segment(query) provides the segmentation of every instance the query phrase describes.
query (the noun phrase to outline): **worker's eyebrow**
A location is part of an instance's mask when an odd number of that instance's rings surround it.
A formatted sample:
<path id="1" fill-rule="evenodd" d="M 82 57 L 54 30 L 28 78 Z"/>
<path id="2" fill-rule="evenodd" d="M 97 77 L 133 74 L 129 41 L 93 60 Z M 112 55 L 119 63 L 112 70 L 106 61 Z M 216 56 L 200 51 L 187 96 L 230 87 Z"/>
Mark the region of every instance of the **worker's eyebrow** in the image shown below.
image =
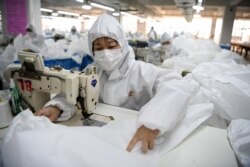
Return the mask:
<path id="1" fill-rule="evenodd" d="M 116 40 L 109 38 L 106 40 L 109 42 L 118 42 Z"/>
<path id="2" fill-rule="evenodd" d="M 98 42 L 94 42 L 94 45 L 100 45 L 100 43 Z"/>
<path id="3" fill-rule="evenodd" d="M 108 41 L 109 44 L 119 44 L 115 41 Z"/>

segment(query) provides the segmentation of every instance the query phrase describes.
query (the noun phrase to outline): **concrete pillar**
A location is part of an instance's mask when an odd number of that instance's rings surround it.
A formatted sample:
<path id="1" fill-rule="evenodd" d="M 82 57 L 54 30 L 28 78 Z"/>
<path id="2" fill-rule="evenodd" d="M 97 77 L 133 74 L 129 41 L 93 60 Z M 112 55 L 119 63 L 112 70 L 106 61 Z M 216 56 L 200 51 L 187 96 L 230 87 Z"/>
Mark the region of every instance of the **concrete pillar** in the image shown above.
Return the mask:
<path id="1" fill-rule="evenodd" d="M 234 20 L 235 19 L 236 11 L 236 6 L 226 6 L 225 9 L 223 18 L 222 29 L 221 33 L 220 44 L 230 44 L 231 40 L 232 33 Z"/>
<path id="2" fill-rule="evenodd" d="M 211 28 L 210 33 L 210 34 L 209 38 L 212 40 L 213 40 L 215 35 L 215 31 L 216 25 L 217 17 L 213 17 L 212 20 Z"/>
<path id="3" fill-rule="evenodd" d="M 146 21 L 142 22 L 139 21 L 139 18 L 137 21 L 137 32 L 139 32 L 145 35 L 146 33 Z"/>
<path id="4" fill-rule="evenodd" d="M 20 33 L 24 34 L 25 32 L 25 26 L 26 26 L 28 22 L 27 5 L 27 1 L 25 0 L 2 0 L 0 1 L 1 5 L 2 23 L 2 28 L 4 36 L 4 38 L 9 37 L 7 36 L 17 35 Z"/>
<path id="5" fill-rule="evenodd" d="M 84 33 L 85 31 L 85 24 L 83 20 L 81 22 L 81 26 L 80 33 Z"/>
<path id="6" fill-rule="evenodd" d="M 35 26 L 37 33 L 41 34 L 42 33 L 41 24 L 41 11 L 40 13 L 41 4 L 40 0 L 1 0 L 0 3 L 2 18 L 2 28 L 4 36 L 5 37 L 11 36 L 14 35 L 18 35 L 19 33 L 24 34 L 26 33 L 25 28 L 29 22 Z"/>
<path id="7" fill-rule="evenodd" d="M 29 23 L 33 24 L 35 28 L 37 33 L 40 34 L 42 34 L 42 30 L 41 15 L 41 10 L 40 12 L 41 5 L 41 1 L 39 0 L 27 0 L 28 4 L 28 19 Z"/>

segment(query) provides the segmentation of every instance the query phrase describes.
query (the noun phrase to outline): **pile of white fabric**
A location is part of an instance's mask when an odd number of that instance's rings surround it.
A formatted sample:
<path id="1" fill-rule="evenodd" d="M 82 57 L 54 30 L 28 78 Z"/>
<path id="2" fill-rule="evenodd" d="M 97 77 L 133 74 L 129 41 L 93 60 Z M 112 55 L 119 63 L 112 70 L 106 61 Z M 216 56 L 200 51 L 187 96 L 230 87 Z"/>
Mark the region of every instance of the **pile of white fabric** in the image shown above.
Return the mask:
<path id="1" fill-rule="evenodd" d="M 103 166 L 113 166 L 136 167 L 141 166 L 148 167 L 152 167 L 156 165 L 159 156 L 169 151 L 175 147 L 195 129 L 211 115 L 211 112 L 205 112 L 210 110 L 212 106 L 204 105 L 198 106 L 192 105 L 182 122 L 177 125 L 174 131 L 160 137 L 156 141 L 154 150 L 145 154 L 140 151 L 140 143 L 137 144 L 131 153 L 126 151 L 126 147 L 136 130 L 136 116 L 130 119 L 131 120 L 112 122 L 105 126 L 101 127 L 68 127 L 61 125 L 51 123 L 47 117 L 36 117 L 28 110 L 22 112 L 15 118 L 10 126 L 2 147 L 2 157 L 4 166 L 7 167 L 17 166 L 22 167 L 33 166 L 40 167 L 55 167 L 59 166 L 64 167 L 72 166 L 77 167 L 86 166 L 90 167 Z M 201 111 L 200 108 L 204 108 L 206 109 Z"/>
<path id="2" fill-rule="evenodd" d="M 247 61 L 243 58 L 235 53 L 232 52 L 221 48 L 211 40 L 199 39 L 195 39 L 192 37 L 183 35 L 173 39 L 173 45 L 186 51 L 188 54 L 184 56 L 170 57 L 172 58 L 167 59 L 162 63 L 162 67 L 172 69 L 178 72 L 186 71 L 190 71 L 190 72 L 198 65 L 205 62 L 220 62 L 229 63 L 234 62 L 240 64 L 247 64 Z"/>
<path id="3" fill-rule="evenodd" d="M 66 39 L 60 40 L 59 40 L 56 42 L 51 39 L 45 40 L 45 43 L 48 49 L 44 52 L 42 54 L 45 58 L 46 60 L 55 59 L 60 59 L 71 58 L 75 56 L 73 55 L 83 55 L 88 54 L 90 53 L 88 48 L 87 35 L 86 33 L 83 37 L 72 41 L 69 44 Z M 77 64 L 80 60 L 77 60 L 76 58 L 76 60 Z"/>

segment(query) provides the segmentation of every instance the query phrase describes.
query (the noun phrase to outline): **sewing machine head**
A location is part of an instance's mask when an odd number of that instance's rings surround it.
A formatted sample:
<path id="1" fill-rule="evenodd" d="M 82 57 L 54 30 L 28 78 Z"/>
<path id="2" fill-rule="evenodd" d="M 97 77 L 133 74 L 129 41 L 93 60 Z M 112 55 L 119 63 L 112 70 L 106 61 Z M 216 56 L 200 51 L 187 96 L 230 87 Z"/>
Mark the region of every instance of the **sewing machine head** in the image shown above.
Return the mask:
<path id="1" fill-rule="evenodd" d="M 74 104 L 80 103 L 83 115 L 86 119 L 95 109 L 98 102 L 99 94 L 99 81 L 98 76 L 96 73 L 96 67 L 90 67 L 86 72 L 72 71 L 67 70 L 63 69 L 54 68 L 50 68 L 45 67 L 42 57 L 37 53 L 23 52 L 19 52 L 18 55 L 21 65 L 21 67 L 11 68 L 11 73 L 17 87 L 21 96 L 25 103 L 27 103 L 34 112 L 42 108 L 46 102 L 47 102 L 51 99 L 51 95 L 60 94 L 64 94 L 68 102 Z"/>

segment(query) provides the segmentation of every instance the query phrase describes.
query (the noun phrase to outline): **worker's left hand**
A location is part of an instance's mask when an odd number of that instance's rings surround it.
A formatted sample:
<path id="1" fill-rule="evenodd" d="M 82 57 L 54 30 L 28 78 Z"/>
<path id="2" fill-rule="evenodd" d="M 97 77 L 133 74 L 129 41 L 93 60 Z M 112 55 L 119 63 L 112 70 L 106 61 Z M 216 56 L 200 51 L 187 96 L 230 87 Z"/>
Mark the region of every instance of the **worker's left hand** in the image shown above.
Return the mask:
<path id="1" fill-rule="evenodd" d="M 127 151 L 129 151 L 129 152 L 133 149 L 134 145 L 140 141 L 142 142 L 142 152 L 147 153 L 147 151 L 153 149 L 154 145 L 154 141 L 157 137 L 159 133 L 159 131 L 158 129 L 154 130 L 148 128 L 143 125 L 139 128 L 137 130 L 136 134 L 135 134 L 130 142 L 127 147 Z"/>
<path id="2" fill-rule="evenodd" d="M 59 116 L 60 114 L 60 109 L 54 106 L 51 106 L 44 108 L 40 110 L 35 113 L 35 116 L 44 116 L 48 117 L 51 121 L 51 122 L 55 122 Z"/>

